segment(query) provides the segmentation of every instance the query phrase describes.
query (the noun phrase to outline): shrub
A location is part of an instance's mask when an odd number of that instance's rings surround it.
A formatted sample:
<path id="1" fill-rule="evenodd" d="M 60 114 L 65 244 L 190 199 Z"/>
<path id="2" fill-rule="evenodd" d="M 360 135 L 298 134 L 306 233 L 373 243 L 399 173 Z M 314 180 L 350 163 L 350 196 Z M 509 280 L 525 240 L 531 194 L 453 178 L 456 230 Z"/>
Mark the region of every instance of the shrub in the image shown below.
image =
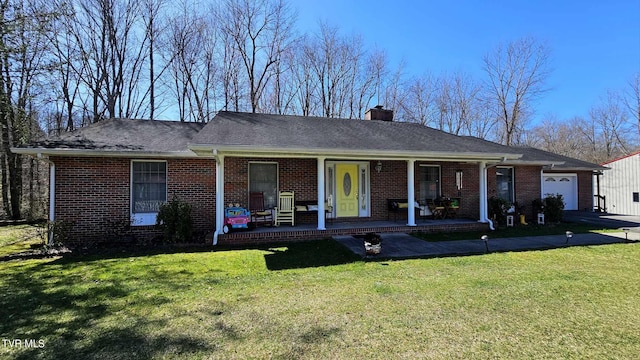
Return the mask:
<path id="1" fill-rule="evenodd" d="M 545 220 L 551 222 L 557 223 L 562 221 L 564 206 L 565 206 L 562 195 L 558 194 L 554 195 L 548 194 L 543 200 L 543 212 L 545 215 Z"/>
<path id="2" fill-rule="evenodd" d="M 497 221 L 497 223 L 503 223 L 506 221 L 506 217 L 505 213 L 510 206 L 509 202 L 501 198 L 493 196 L 488 200 L 489 213 L 489 217 Z"/>
<path id="3" fill-rule="evenodd" d="M 162 230 L 165 242 L 176 243 L 185 243 L 190 241 L 192 237 L 193 221 L 191 215 L 191 205 L 184 201 L 175 198 L 170 201 L 160 206 L 156 221 L 156 226 Z"/>
<path id="4" fill-rule="evenodd" d="M 53 247 L 60 247 L 69 245 L 71 238 L 71 231 L 75 223 L 70 221 L 62 220 L 56 220 L 54 221 L 47 221 L 40 224 L 42 225 L 38 225 L 39 231 L 39 235 L 42 240 L 42 243 L 45 247 L 49 245 L 49 237 L 53 235 Z"/>
<path id="5" fill-rule="evenodd" d="M 543 199 L 536 199 L 532 201 L 532 206 L 533 214 L 534 218 L 538 213 L 544 213 L 544 203 Z"/>

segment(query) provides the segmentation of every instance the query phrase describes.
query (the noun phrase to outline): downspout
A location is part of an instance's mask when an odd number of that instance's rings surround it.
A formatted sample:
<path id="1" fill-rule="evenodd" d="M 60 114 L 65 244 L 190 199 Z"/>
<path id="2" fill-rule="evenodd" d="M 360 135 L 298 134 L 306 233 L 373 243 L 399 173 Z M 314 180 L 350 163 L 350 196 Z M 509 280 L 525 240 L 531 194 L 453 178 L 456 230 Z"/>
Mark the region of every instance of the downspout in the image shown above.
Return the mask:
<path id="1" fill-rule="evenodd" d="M 544 198 L 544 193 L 543 195 L 544 187 L 544 169 L 541 169 L 540 172 L 540 197 L 541 199 Z"/>
<path id="2" fill-rule="evenodd" d="M 50 166 L 49 193 L 49 221 L 51 225 L 55 220 L 55 188 L 56 184 L 55 180 L 56 172 L 55 163 L 50 162 Z M 53 225 L 51 226 L 49 230 L 49 244 L 51 247 L 54 243 Z"/>
<path id="3" fill-rule="evenodd" d="M 214 149 L 214 155 L 216 155 L 216 229 L 213 236 L 213 241 L 212 245 L 216 246 L 218 242 L 218 238 L 222 231 L 224 224 L 224 156 L 219 154 Z"/>
<path id="4" fill-rule="evenodd" d="M 50 225 L 55 221 L 55 171 L 55 163 L 49 159 L 44 157 L 41 153 L 38 153 L 37 158 L 46 162 L 50 165 L 49 172 L 49 214 L 48 219 L 49 223 L 48 238 L 48 245 L 53 246 L 54 242 L 53 226 Z"/>
<path id="5" fill-rule="evenodd" d="M 494 225 L 491 219 L 488 218 L 487 210 L 488 206 L 487 201 L 487 165 L 485 161 L 479 163 L 480 182 L 479 180 L 480 210 L 480 222 L 484 222 L 489 224 L 490 230 L 494 231 L 495 229 Z"/>

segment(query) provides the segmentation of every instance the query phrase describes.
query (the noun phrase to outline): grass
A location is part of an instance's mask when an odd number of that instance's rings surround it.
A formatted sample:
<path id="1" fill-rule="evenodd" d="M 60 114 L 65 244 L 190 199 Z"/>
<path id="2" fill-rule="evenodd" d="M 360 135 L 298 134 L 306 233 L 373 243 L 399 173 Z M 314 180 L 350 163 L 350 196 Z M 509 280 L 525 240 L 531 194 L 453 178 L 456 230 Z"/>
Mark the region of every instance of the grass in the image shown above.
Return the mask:
<path id="1" fill-rule="evenodd" d="M 428 241 L 447 241 L 460 240 L 479 239 L 482 235 L 487 234 L 494 238 L 522 237 L 535 236 L 564 235 L 567 230 L 577 234 L 582 233 L 620 231 L 615 229 L 606 229 L 596 226 L 588 224 L 572 223 L 562 223 L 555 225 L 551 224 L 542 226 L 543 225 L 530 224 L 526 226 L 504 227 L 500 227 L 493 231 L 452 232 L 432 233 L 416 233 L 415 236 Z"/>
<path id="2" fill-rule="evenodd" d="M 500 358 L 635 358 L 640 351 L 640 274 L 640 245 L 636 243 L 475 256 L 378 262 L 363 262 L 330 239 L 275 248 L 207 251 L 159 254 L 124 251 L 103 255 L 0 262 L 0 336 L 4 339 L 44 339 L 44 348 L 20 348 L 0 347 L 0 357 L 21 359 L 152 358 L 234 359 L 397 358 L 471 359 Z"/>
<path id="3" fill-rule="evenodd" d="M 25 225 L 6 226 L 0 227 L 0 257 L 25 251 L 30 250 L 32 245 L 42 244 L 43 240 L 41 236 L 42 230 L 42 226 L 38 225 L 24 224 Z"/>

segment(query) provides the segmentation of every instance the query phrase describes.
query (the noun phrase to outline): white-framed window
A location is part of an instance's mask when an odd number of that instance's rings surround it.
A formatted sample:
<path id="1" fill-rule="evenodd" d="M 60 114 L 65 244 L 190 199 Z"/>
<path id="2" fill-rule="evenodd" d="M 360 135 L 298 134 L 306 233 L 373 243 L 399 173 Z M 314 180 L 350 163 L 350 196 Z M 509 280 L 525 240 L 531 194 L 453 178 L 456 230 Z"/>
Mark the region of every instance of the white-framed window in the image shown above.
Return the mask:
<path id="1" fill-rule="evenodd" d="M 134 225 L 151 225 L 155 224 L 157 214 L 161 205 L 167 201 L 167 162 L 156 160 L 131 160 L 131 214 Z"/>
<path id="2" fill-rule="evenodd" d="M 429 199 L 438 199 L 441 195 L 441 170 L 440 166 L 436 165 L 419 165 L 419 190 L 420 188 L 419 199 L 422 201 Z"/>
<path id="3" fill-rule="evenodd" d="M 496 177 L 497 191 L 496 196 L 511 203 L 513 203 L 515 199 L 514 192 L 514 171 L 513 167 L 496 167 Z"/>
<path id="4" fill-rule="evenodd" d="M 264 195 L 265 208 L 269 209 L 277 206 L 278 190 L 278 163 L 274 162 L 249 162 L 249 192 L 262 192 Z"/>

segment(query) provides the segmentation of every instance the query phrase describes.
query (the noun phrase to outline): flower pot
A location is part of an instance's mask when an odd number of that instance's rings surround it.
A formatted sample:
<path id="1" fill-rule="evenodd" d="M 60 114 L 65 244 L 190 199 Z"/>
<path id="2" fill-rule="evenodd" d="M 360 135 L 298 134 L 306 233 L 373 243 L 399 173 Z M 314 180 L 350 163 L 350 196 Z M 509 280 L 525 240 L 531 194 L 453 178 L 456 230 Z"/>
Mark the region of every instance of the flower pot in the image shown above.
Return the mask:
<path id="1" fill-rule="evenodd" d="M 370 243 L 366 241 L 364 243 L 365 251 L 367 255 L 376 255 L 380 253 L 381 251 L 381 243 L 375 244 Z"/>

